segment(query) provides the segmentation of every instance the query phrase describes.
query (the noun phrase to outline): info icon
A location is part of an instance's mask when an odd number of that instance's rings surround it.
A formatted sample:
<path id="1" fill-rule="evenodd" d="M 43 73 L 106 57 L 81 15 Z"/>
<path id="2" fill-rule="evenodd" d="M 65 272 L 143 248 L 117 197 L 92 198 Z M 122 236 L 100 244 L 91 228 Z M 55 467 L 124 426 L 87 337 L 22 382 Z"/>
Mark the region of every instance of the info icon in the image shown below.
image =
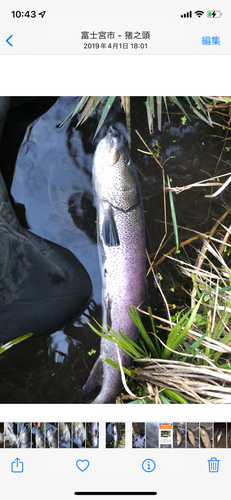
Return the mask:
<path id="1" fill-rule="evenodd" d="M 142 466 L 143 470 L 146 472 L 153 472 L 155 470 L 156 466 L 155 462 L 151 459 L 147 459 L 143 461 Z"/>

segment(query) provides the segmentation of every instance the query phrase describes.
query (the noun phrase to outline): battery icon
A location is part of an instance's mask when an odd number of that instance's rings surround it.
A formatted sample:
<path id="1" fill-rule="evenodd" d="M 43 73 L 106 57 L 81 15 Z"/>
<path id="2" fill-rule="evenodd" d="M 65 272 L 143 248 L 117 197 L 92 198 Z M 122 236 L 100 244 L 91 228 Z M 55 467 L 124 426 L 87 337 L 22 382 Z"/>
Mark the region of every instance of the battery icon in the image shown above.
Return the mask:
<path id="1" fill-rule="evenodd" d="M 210 18 L 217 18 L 221 17 L 222 14 L 221 11 L 217 10 L 209 10 L 211 11 L 207 11 L 207 17 Z"/>

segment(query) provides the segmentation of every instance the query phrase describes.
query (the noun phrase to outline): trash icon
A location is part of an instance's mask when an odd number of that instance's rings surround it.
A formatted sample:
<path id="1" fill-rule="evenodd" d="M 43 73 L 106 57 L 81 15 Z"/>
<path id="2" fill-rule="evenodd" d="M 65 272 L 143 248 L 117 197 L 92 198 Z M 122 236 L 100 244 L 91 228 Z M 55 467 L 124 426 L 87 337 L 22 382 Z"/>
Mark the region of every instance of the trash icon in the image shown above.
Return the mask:
<path id="1" fill-rule="evenodd" d="M 208 462 L 209 472 L 214 473 L 220 472 L 219 471 L 219 464 L 220 460 L 216 459 L 218 458 L 212 457 Z"/>

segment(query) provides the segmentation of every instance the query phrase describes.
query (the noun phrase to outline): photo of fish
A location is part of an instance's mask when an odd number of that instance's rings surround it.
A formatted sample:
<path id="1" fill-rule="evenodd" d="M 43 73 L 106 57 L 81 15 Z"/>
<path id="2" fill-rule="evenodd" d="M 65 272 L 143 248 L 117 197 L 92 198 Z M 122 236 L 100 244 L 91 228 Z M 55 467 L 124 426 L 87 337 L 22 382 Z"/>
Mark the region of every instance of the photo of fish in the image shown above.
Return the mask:
<path id="1" fill-rule="evenodd" d="M 106 448 L 125 448 L 125 423 L 121 423 L 109 422 L 110 423 L 106 423 Z"/>
<path id="2" fill-rule="evenodd" d="M 45 446 L 45 431 L 46 425 L 43 421 L 43 423 L 39 422 L 33 422 L 32 425 L 31 435 L 32 437 L 32 448 L 36 448 L 43 449 Z"/>
<path id="3" fill-rule="evenodd" d="M 4 448 L 4 423 L 2 423 L 4 422 L 0 423 L 0 448 Z"/>
<path id="4" fill-rule="evenodd" d="M 91 422 L 93 423 L 86 423 L 86 448 L 99 448 L 99 423 L 95 422 Z"/>
<path id="5" fill-rule="evenodd" d="M 187 436 L 186 447 L 189 448 L 199 448 L 200 446 L 200 424 L 198 423 L 187 423 Z"/>
<path id="6" fill-rule="evenodd" d="M 145 423 L 142 423 L 138 422 L 136 423 L 132 423 L 132 448 L 145 448 Z"/>
<path id="7" fill-rule="evenodd" d="M 200 422 L 200 448 L 213 448 L 214 436 L 214 430 L 213 423 L 204 422 Z"/>
<path id="8" fill-rule="evenodd" d="M 148 422 L 150 423 L 146 423 L 146 448 L 159 448 L 159 423 L 155 422 Z"/>
<path id="9" fill-rule="evenodd" d="M 31 448 L 31 434 L 32 424 L 30 423 L 19 422 L 18 425 L 18 447 L 21 448 Z"/>
<path id="10" fill-rule="evenodd" d="M 227 447 L 230 448 L 231 448 L 231 423 L 227 423 Z"/>
<path id="11" fill-rule="evenodd" d="M 48 448 L 58 448 L 58 423 L 46 423 L 45 431 L 46 433 L 46 443 L 45 447 Z"/>
<path id="12" fill-rule="evenodd" d="M 59 448 L 71 448 L 72 446 L 71 438 L 72 430 L 72 425 L 71 423 L 67 423 L 61 422 L 63 423 L 59 423 Z"/>
<path id="13" fill-rule="evenodd" d="M 223 422 L 224 423 L 216 423 L 218 422 L 214 423 L 214 448 L 226 448 L 227 446 L 227 424 Z"/>
<path id="14" fill-rule="evenodd" d="M 7 448 L 18 448 L 18 425 L 17 423 L 9 422 L 4 422 L 4 447 Z"/>
<path id="15" fill-rule="evenodd" d="M 196 355 L 190 351 L 193 344 L 187 337 L 187 327 L 194 307 L 196 336 L 204 336 L 208 310 L 213 314 L 212 302 L 216 288 L 215 274 L 207 270 L 209 259 L 214 259 L 214 272 L 224 266 L 220 280 L 225 280 L 230 267 L 225 228 L 229 226 L 229 213 L 224 207 L 230 207 L 229 173 L 230 104 L 226 97 L 115 96 L 1 97 L 0 101 L 0 199 L 2 258 L 0 309 L 0 399 L 3 404 L 134 404 L 174 404 L 178 403 L 203 404 L 230 404 L 231 375 L 221 366 L 220 351 L 224 365 L 231 352 L 231 347 L 223 341 L 229 318 L 225 318 L 221 332 L 219 313 L 215 313 L 213 325 L 216 342 L 211 350 L 206 343 L 214 342 L 203 337 Z M 230 291 L 223 288 L 222 281 L 219 285 L 219 307 L 225 307 Z M 206 245 L 200 276 L 196 271 L 197 257 L 205 241 Z M 222 221 L 220 240 L 225 242 L 220 249 L 214 221 Z M 201 383 L 208 361 L 212 360 L 205 388 Z M 173 333 L 165 329 L 170 318 L 174 319 L 172 326 Z M 120 364 L 126 369 L 126 382 L 121 375 Z M 186 348 L 189 344 L 187 356 L 182 362 L 182 353 Z M 205 358 L 205 366 L 198 364 L 198 359 Z M 179 334 L 177 324 L 182 326 L 183 338 Z M 155 337 L 156 328 L 160 329 L 160 337 Z M 210 273 L 208 283 L 203 270 Z M 214 380 L 218 388 L 214 398 Z M 9 350 L 6 345 L 10 341 L 14 342 Z M 205 300 L 201 299 L 202 288 Z"/>
<path id="16" fill-rule="evenodd" d="M 183 422 L 174 422 L 173 427 L 173 448 L 185 448 L 186 446 L 186 424 Z"/>
<path id="17" fill-rule="evenodd" d="M 85 448 L 86 446 L 86 424 L 82 422 L 74 422 L 72 427 L 73 429 L 73 448 Z"/>

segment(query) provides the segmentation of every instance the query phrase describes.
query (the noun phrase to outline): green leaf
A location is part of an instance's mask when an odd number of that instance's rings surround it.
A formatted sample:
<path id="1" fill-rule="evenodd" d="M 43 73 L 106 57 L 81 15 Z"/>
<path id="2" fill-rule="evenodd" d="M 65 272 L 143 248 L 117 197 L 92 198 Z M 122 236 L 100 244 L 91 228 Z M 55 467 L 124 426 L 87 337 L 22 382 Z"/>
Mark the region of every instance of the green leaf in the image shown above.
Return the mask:
<path id="1" fill-rule="evenodd" d="M 173 195 L 171 191 L 169 191 L 169 195 L 171 211 L 172 218 L 174 231 L 176 244 L 176 248 L 177 252 L 179 248 L 179 243 L 178 230 L 176 216 L 175 208 L 174 204 Z M 170 180 L 168 175 L 167 176 L 168 186 L 170 189 Z"/>
<path id="2" fill-rule="evenodd" d="M 155 117 L 154 104 L 154 97 L 152 96 L 147 96 L 147 116 L 149 129 L 149 133 L 152 135 L 154 131 L 154 123 L 153 118 Z"/>
<path id="3" fill-rule="evenodd" d="M 146 357 L 148 356 L 147 349 L 146 351 L 145 347 L 143 343 L 143 348 L 141 347 L 135 342 L 127 336 L 120 330 L 120 335 L 129 343 L 133 346 L 135 347 L 135 349 L 139 351 L 141 355 L 141 357 Z"/>
<path id="4" fill-rule="evenodd" d="M 199 337 L 201 338 L 199 338 L 190 346 L 191 350 L 193 350 L 197 349 L 200 345 L 201 343 L 208 334 L 208 332 L 205 332 L 204 334 Z"/>
<path id="5" fill-rule="evenodd" d="M 134 349 L 132 345 L 128 345 L 123 339 L 113 331 L 111 329 L 111 337 L 108 333 L 110 332 L 107 332 L 107 334 L 104 334 L 98 330 L 92 325 L 88 323 L 91 329 L 98 335 L 105 339 L 110 341 L 115 344 L 120 348 L 126 353 L 130 355 L 133 359 L 142 357 L 139 352 L 135 349 Z M 103 331 L 107 331 L 105 330 L 101 327 Z"/>
<path id="6" fill-rule="evenodd" d="M 168 120 L 169 123 L 170 121 L 170 116 L 169 118 L 168 108 L 166 96 L 163 96 L 163 98 L 167 114 Z"/>
<path id="7" fill-rule="evenodd" d="M 62 124 L 59 124 L 57 128 L 59 129 L 63 127 L 63 126 L 67 121 L 75 116 L 79 111 L 87 102 L 89 98 L 88 96 L 83 96 L 77 105 L 68 115 L 61 123 Z"/>
<path id="8" fill-rule="evenodd" d="M 231 370 L 231 367 L 227 364 L 223 364 L 218 366 L 220 367 L 218 368 L 225 369 Z"/>
<path id="9" fill-rule="evenodd" d="M 166 344 L 167 347 L 164 349 L 164 353 L 163 355 L 164 359 L 168 359 L 171 355 L 171 351 L 166 348 L 168 347 L 174 350 L 182 343 L 191 327 L 195 319 L 198 310 L 202 301 L 203 297 L 203 294 L 201 298 L 195 307 L 183 316 L 183 318 L 175 325 L 170 333 L 168 338 Z M 189 319 L 188 320 L 189 313 L 190 315 Z M 187 324 L 184 325 L 183 322 Z"/>
<path id="10" fill-rule="evenodd" d="M 110 359 L 106 357 L 105 360 L 108 364 L 119 370 L 120 370 L 120 368 L 119 364 Z M 135 373 L 130 370 L 124 367 L 122 367 L 123 370 L 125 374 L 130 375 L 128 376 L 133 377 Z"/>
<path id="11" fill-rule="evenodd" d="M 143 400 L 135 400 L 133 401 L 132 401 L 126 404 L 143 404 L 142 401 Z"/>
<path id="12" fill-rule="evenodd" d="M 175 402 L 183 404 L 188 404 L 188 403 L 184 398 L 174 391 L 169 389 L 164 389 L 164 391 L 163 391 L 166 396 L 174 402 Z"/>
<path id="13" fill-rule="evenodd" d="M 158 358 L 158 355 L 155 347 L 146 331 L 142 322 L 139 315 L 138 311 L 131 306 L 130 305 L 130 310 L 128 310 L 128 312 L 130 316 L 136 325 L 140 332 L 144 340 L 145 341 L 154 357 L 154 358 Z"/>
<path id="14" fill-rule="evenodd" d="M 190 118 L 184 108 L 179 101 L 176 96 L 172 96 L 172 99 L 175 104 L 177 104 L 177 105 L 181 110 L 186 117 L 187 119 L 188 117 L 189 121 L 191 121 Z"/>
<path id="15" fill-rule="evenodd" d="M 157 106 L 157 117 L 158 127 L 161 132 L 161 124 L 162 108 L 162 98 L 161 96 L 157 96 L 156 98 Z"/>
<path id="16" fill-rule="evenodd" d="M 148 307 L 148 312 L 150 317 L 152 328 L 154 335 L 154 340 L 156 347 L 157 354 L 157 358 L 161 358 L 162 356 L 161 347 L 158 340 L 156 336 L 156 331 L 154 321 L 152 315 L 152 311 L 150 307 Z"/>
<path id="17" fill-rule="evenodd" d="M 128 403 L 126 404 L 154 404 L 152 400 L 147 397 L 142 398 L 144 399 L 139 400 L 135 400 Z"/>
<path id="18" fill-rule="evenodd" d="M 226 309 L 223 311 L 222 312 L 221 317 L 214 330 L 212 338 L 216 340 L 220 339 L 220 337 L 222 334 L 229 319 L 231 315 Z M 224 337 L 220 340 L 222 343 L 226 343 L 231 339 L 231 335 L 230 333 Z M 226 304 L 226 306 L 229 310 L 231 307 L 231 298 L 229 298 Z"/>
<path id="19" fill-rule="evenodd" d="M 164 405 L 165 404 L 171 404 L 168 398 L 167 398 L 162 394 L 164 393 L 160 393 L 159 395 Z"/>
<path id="20" fill-rule="evenodd" d="M 0 348 L 0 354 L 4 353 L 7 350 L 15 345 L 16 345 L 21 342 L 25 340 L 33 335 L 33 333 L 27 333 L 29 334 L 25 334 L 9 342 L 1 347 Z"/>
<path id="21" fill-rule="evenodd" d="M 110 97 L 109 97 L 104 107 L 104 109 L 98 125 L 92 141 L 93 142 L 100 129 L 104 122 L 111 108 L 113 103 L 116 98 L 116 96 L 112 96 Z"/>
<path id="22" fill-rule="evenodd" d="M 192 96 L 192 98 L 196 104 L 199 109 L 203 112 L 205 116 L 202 115 L 199 110 L 195 108 L 191 105 L 193 112 L 209 125 L 212 126 L 212 119 L 211 119 L 209 111 L 205 112 L 207 111 L 204 109 L 203 103 L 201 98 L 196 96 Z"/>
<path id="23" fill-rule="evenodd" d="M 230 291 L 231 290 L 231 286 L 229 286 L 219 289 L 219 295 L 221 295 L 225 293 L 226 291 Z"/>
<path id="24" fill-rule="evenodd" d="M 80 124 L 84 123 L 95 110 L 98 104 L 102 101 L 103 97 L 101 96 L 98 96 L 94 97 L 90 97 L 87 102 L 85 106 L 78 122 L 76 126 L 76 129 Z"/>

